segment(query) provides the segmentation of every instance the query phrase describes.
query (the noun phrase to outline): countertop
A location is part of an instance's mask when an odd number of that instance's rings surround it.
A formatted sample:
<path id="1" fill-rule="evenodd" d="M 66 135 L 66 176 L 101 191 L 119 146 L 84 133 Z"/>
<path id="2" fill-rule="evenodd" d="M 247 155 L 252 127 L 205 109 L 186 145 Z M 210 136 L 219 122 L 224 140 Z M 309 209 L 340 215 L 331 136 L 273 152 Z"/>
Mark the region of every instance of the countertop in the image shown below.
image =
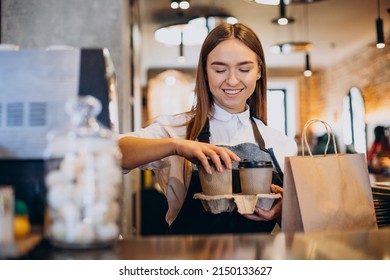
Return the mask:
<path id="1" fill-rule="evenodd" d="M 38 240 L 35 235 L 26 242 L 19 242 L 7 247 L 8 252 L 1 250 L 0 258 L 32 260 L 214 260 L 255 260 L 259 259 L 274 260 L 390 260 L 390 223 L 383 224 L 376 230 L 366 230 L 302 233 L 286 233 L 280 232 L 276 234 L 235 234 L 196 236 L 191 235 L 185 236 L 133 236 L 119 239 L 114 245 L 108 247 L 92 249 L 65 249 L 54 247 L 41 236 Z M 378 193 L 376 200 L 389 200 L 389 193 Z M 377 182 L 389 182 L 389 177 L 375 177 Z"/>
<path id="2" fill-rule="evenodd" d="M 258 259 L 279 260 L 390 260 L 390 227 L 384 227 L 376 230 L 306 233 L 279 233 L 275 235 L 263 234 L 219 235 L 199 236 L 157 236 L 124 238 L 112 246 L 98 249 L 79 250 L 71 249 L 62 249 L 53 247 L 45 240 L 20 259 L 51 260 L 202 260 L 223 259 L 230 260 L 239 259 L 254 260 Z"/>

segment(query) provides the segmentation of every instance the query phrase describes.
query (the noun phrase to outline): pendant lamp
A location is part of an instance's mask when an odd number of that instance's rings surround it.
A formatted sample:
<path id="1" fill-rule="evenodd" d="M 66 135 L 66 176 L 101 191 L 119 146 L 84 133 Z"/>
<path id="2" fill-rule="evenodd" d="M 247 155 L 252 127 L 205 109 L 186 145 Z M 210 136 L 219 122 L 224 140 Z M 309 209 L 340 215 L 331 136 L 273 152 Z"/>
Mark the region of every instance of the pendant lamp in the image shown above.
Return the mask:
<path id="1" fill-rule="evenodd" d="M 293 23 L 295 21 L 294 18 L 290 18 L 286 16 L 286 5 L 284 1 L 285 0 L 280 0 L 279 6 L 280 10 L 280 15 L 279 17 L 272 20 L 272 23 L 281 25 L 285 25 Z"/>
<path id="2" fill-rule="evenodd" d="M 311 77 L 312 75 L 312 73 L 310 65 L 310 58 L 309 53 L 306 53 L 305 58 L 305 67 L 306 65 L 305 69 L 304 73 L 303 73 L 305 77 Z"/>
<path id="3" fill-rule="evenodd" d="M 190 6 L 190 5 L 189 1 L 185 1 L 181 0 L 182 1 L 176 0 L 172 0 L 170 5 L 172 9 L 179 9 L 179 8 L 184 10 L 189 8 Z"/>
<path id="4" fill-rule="evenodd" d="M 384 48 L 385 46 L 384 36 L 383 21 L 380 17 L 380 1 L 378 0 L 377 3 L 378 13 L 378 17 L 376 20 L 376 26 L 377 40 L 376 47 L 379 48 Z"/>

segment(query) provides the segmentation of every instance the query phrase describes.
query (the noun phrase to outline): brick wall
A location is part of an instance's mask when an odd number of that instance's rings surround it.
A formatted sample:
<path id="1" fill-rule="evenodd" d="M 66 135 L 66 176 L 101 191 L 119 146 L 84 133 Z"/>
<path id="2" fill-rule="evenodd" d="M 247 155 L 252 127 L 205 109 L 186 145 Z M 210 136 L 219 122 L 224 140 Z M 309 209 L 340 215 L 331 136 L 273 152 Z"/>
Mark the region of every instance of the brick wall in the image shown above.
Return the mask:
<path id="1" fill-rule="evenodd" d="M 315 73 L 311 78 L 298 77 L 300 106 L 299 117 L 299 125 L 300 131 L 307 120 L 313 118 L 319 118 L 329 122 L 336 127 L 341 125 L 342 107 L 343 98 L 347 95 L 351 87 L 355 87 L 359 88 L 365 101 L 366 119 L 367 124 L 374 123 L 383 121 L 390 122 L 390 43 L 384 49 L 378 49 L 372 44 L 370 44 L 331 66 Z"/>

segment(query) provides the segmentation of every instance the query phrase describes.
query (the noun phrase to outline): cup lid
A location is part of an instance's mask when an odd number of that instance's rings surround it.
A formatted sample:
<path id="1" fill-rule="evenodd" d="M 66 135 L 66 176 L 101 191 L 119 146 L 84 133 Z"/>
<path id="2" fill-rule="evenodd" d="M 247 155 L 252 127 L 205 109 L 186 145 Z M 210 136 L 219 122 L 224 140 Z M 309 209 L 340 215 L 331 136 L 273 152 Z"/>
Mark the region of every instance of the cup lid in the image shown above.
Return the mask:
<path id="1" fill-rule="evenodd" d="M 246 160 L 242 160 L 244 161 L 240 161 L 238 167 L 241 168 L 272 168 L 273 166 L 271 161 L 264 161 Z"/>

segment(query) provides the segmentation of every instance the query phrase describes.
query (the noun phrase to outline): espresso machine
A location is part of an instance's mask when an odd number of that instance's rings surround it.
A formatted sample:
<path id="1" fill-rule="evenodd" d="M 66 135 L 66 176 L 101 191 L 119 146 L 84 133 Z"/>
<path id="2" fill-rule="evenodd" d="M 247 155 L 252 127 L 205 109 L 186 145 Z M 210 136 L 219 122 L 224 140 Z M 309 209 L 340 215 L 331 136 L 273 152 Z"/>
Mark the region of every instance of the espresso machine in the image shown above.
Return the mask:
<path id="1" fill-rule="evenodd" d="M 118 100 L 115 70 L 108 50 L 103 48 L 94 49 L 78 48 L 55 48 L 47 49 L 0 50 L 0 185 L 11 185 L 14 189 L 15 198 L 23 201 L 28 205 L 30 222 L 34 225 L 43 225 L 46 195 L 45 181 L 45 165 L 44 152 L 47 145 L 46 135 L 51 131 L 66 126 L 69 121 L 69 117 L 65 110 L 65 104 L 68 99 L 83 95 L 91 95 L 98 99 L 102 105 L 102 109 L 97 119 L 104 126 L 118 132 Z"/>

